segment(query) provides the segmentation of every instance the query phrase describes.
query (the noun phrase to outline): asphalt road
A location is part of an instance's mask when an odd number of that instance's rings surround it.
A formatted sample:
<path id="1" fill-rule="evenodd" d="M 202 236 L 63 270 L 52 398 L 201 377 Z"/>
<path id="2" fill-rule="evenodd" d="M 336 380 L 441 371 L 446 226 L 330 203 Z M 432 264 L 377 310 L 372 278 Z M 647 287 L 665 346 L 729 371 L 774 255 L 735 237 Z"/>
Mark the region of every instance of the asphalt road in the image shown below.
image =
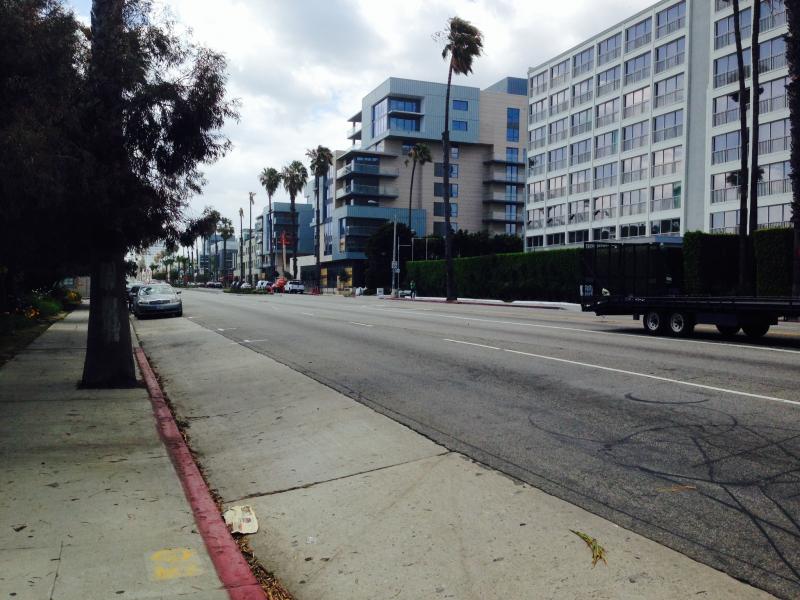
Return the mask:
<path id="1" fill-rule="evenodd" d="M 600 318 L 570 311 L 403 302 L 365 298 L 227 295 L 215 290 L 188 290 L 183 294 L 186 318 L 294 368 L 370 406 L 442 444 L 783 598 L 800 598 L 800 392 L 796 391 L 800 365 L 800 328 L 792 324 L 780 325 L 761 344 L 751 344 L 742 337 L 727 343 L 704 327 L 692 341 L 649 337 L 629 318 Z"/>

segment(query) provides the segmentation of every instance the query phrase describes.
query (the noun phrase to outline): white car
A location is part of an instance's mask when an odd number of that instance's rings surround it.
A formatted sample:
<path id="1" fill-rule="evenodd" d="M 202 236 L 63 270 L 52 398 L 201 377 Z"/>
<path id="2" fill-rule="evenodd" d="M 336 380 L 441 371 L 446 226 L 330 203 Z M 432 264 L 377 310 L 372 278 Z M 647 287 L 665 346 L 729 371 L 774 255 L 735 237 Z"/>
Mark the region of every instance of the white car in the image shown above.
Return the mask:
<path id="1" fill-rule="evenodd" d="M 252 285 L 248 282 L 243 282 L 239 287 L 239 289 L 252 289 Z"/>
<path id="2" fill-rule="evenodd" d="M 297 293 L 304 294 L 304 283 L 300 280 L 289 280 L 285 286 L 284 291 L 286 293 Z"/>
<path id="3" fill-rule="evenodd" d="M 256 284 L 255 289 L 258 290 L 267 290 L 272 284 L 273 283 L 267 280 L 259 280 Z"/>

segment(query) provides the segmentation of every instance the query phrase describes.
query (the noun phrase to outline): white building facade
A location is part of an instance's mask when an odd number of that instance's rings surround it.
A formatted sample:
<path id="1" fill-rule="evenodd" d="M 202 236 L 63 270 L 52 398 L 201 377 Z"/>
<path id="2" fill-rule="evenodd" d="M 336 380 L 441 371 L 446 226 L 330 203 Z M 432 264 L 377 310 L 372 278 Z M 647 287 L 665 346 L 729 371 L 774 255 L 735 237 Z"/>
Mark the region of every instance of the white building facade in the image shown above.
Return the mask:
<path id="1" fill-rule="evenodd" d="M 728 0 L 663 0 L 566 52 L 529 71 L 528 144 L 525 249 L 571 245 L 596 240 L 657 239 L 696 230 L 721 232 L 734 230 L 738 217 L 738 193 L 727 174 L 739 168 L 738 104 L 729 95 L 738 90 L 731 4 Z M 780 0 L 762 0 L 759 72 L 761 76 L 759 165 L 765 170 L 759 189 L 759 226 L 778 226 L 789 220 L 791 188 L 788 178 L 788 104 L 785 86 L 787 72 L 783 36 L 786 32 L 785 8 Z M 749 50 L 753 0 L 742 0 L 743 46 Z"/>

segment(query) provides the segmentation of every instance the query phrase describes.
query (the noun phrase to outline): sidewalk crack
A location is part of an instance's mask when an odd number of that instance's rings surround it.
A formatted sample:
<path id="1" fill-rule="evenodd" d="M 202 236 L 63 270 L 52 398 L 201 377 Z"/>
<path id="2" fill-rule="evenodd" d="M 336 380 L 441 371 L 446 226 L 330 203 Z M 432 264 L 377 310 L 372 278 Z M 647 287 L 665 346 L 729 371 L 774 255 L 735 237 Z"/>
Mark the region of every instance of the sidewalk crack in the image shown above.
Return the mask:
<path id="1" fill-rule="evenodd" d="M 378 467 L 325 480 L 316 481 L 301 485 L 281 489 L 272 491 L 257 492 L 249 494 L 230 500 L 226 500 L 224 504 L 230 504 L 259 497 L 265 497 L 303 489 L 307 489 L 319 485 L 346 479 L 397 467 L 415 463 L 420 461 L 452 454 L 451 450 L 444 450 L 444 451 L 431 455 L 399 463 Z"/>
<path id="2" fill-rule="evenodd" d="M 57 561 L 57 566 L 56 571 L 51 589 L 50 595 L 49 596 L 49 600 L 53 600 L 55 587 L 58 579 L 62 556 L 63 552 L 63 548 L 64 544 L 62 539 L 60 544 L 59 555 Z"/>

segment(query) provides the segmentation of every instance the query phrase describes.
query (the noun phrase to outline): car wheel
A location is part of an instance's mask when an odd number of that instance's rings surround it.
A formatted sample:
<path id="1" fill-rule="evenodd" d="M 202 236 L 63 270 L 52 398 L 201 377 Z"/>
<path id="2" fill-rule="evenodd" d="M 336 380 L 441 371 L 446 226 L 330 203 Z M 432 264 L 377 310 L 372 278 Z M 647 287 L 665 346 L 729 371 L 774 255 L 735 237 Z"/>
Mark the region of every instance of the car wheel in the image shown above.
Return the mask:
<path id="1" fill-rule="evenodd" d="M 669 329 L 671 334 L 677 337 L 687 337 L 691 335 L 694 329 L 694 322 L 692 316 L 686 313 L 680 312 L 673 312 L 669 318 Z"/>
<path id="2" fill-rule="evenodd" d="M 643 315 L 643 325 L 645 330 L 651 335 L 663 335 L 667 329 L 667 320 L 664 314 L 656 311 L 649 311 Z"/>

